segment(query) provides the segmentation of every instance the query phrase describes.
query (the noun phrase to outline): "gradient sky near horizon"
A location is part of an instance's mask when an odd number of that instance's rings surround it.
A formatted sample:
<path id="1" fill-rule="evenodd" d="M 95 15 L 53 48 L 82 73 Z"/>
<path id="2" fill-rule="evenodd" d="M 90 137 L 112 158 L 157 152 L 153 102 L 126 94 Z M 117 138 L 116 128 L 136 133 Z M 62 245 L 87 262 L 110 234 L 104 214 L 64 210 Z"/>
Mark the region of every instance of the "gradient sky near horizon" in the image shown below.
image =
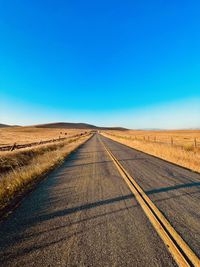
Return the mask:
<path id="1" fill-rule="evenodd" d="M 200 126 L 200 1 L 157 0 L 125 1 L 103 0 L 99 1 L 33 0 L 0 0 L 0 123 L 27 125 L 57 121 L 78 122 L 86 122 L 104 126 L 122 126 L 132 128 L 196 128 Z"/>

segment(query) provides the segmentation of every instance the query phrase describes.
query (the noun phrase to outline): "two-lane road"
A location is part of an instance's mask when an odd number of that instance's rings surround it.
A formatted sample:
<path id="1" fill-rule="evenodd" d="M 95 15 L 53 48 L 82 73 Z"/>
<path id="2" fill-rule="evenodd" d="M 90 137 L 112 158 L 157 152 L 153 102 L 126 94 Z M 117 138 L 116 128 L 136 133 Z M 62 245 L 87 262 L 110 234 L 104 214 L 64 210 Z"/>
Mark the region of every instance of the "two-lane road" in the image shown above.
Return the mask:
<path id="1" fill-rule="evenodd" d="M 98 135 L 94 135 L 91 139 L 69 157 L 60 168 L 51 173 L 48 178 L 38 185 L 36 189 L 24 199 L 19 208 L 12 213 L 7 220 L 0 224 L 0 266 L 176 266 L 175 262 L 162 241 L 137 202 L 101 143 Z M 129 148 L 105 138 L 101 138 L 142 187 L 153 201 L 165 215 L 194 251 L 198 255 L 200 238 L 199 233 L 199 213 L 200 209 L 198 204 L 200 184 L 200 175 L 191 172 Z"/>
<path id="2" fill-rule="evenodd" d="M 190 246 L 200 258 L 200 202 L 199 204 L 200 196 L 200 174 L 190 171 L 186 169 L 157 158 L 139 151 L 135 150 L 106 138 L 102 137 L 103 141 L 107 144 L 109 148 L 128 172 L 134 177 L 135 181 L 139 184 L 154 203 L 170 222 L 177 231 Z"/>

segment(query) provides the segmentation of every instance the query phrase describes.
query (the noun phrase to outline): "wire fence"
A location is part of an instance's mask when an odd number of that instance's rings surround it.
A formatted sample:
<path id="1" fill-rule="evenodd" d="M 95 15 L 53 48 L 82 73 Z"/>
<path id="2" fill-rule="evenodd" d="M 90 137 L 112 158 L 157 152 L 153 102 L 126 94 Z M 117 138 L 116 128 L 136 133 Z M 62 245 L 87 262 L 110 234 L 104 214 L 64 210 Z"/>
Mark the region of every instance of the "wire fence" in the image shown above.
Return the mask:
<path id="1" fill-rule="evenodd" d="M 200 148 L 200 138 L 194 137 L 175 136 L 171 136 L 153 135 L 120 135 L 109 133 L 109 135 L 114 136 L 125 139 L 130 140 L 135 140 L 139 141 L 155 143 L 164 144 L 172 146 L 182 147 L 188 149 Z"/>

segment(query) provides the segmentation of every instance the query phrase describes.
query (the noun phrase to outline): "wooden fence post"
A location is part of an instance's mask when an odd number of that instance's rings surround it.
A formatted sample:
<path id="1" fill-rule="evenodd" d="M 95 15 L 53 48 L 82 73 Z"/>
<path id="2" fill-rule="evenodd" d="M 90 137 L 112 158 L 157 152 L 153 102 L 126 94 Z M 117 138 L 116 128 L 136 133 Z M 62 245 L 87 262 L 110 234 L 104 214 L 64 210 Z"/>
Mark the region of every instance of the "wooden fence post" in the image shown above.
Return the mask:
<path id="1" fill-rule="evenodd" d="M 174 142 L 173 137 L 171 137 L 171 146 L 173 146 Z"/>
<path id="2" fill-rule="evenodd" d="M 194 145 L 195 149 L 197 146 L 197 141 L 195 137 L 194 139 Z"/>
<path id="3" fill-rule="evenodd" d="M 15 149 L 16 145 L 16 143 L 14 143 L 10 150 L 11 151 L 13 151 Z"/>

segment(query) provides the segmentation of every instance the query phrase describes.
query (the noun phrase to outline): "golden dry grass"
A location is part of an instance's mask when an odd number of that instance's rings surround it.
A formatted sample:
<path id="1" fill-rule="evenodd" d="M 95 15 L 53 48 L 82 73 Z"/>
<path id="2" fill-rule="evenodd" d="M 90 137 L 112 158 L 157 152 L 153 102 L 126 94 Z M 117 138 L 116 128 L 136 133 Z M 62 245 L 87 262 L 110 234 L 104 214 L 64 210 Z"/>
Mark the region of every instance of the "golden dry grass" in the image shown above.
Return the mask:
<path id="1" fill-rule="evenodd" d="M 158 143 L 158 142 L 162 143 L 171 144 L 172 138 L 173 140 L 173 145 L 181 146 L 186 147 L 194 147 L 194 140 L 196 137 L 197 146 L 199 146 L 200 148 L 200 130 L 165 130 L 161 131 L 161 130 L 154 131 L 134 130 L 129 130 L 127 131 L 109 131 L 110 134 L 114 133 L 113 134 L 131 139 L 143 140 L 150 141 Z"/>
<path id="2" fill-rule="evenodd" d="M 41 146 L 36 149 L 31 149 L 24 151 L 20 151 L 16 152 L 15 157 L 14 162 L 15 167 L 11 170 L 10 169 L 5 172 L 3 176 L 0 177 L 0 210 L 3 210 L 19 193 L 21 194 L 34 184 L 36 183 L 39 178 L 59 164 L 64 160 L 66 156 L 91 137 L 91 133 L 85 135 L 70 139 L 61 143 L 53 144 L 47 146 L 41 147 Z M 9 162 L 9 153 L 7 153 L 7 158 Z M 10 162 L 12 162 L 12 158 L 10 158 Z M 3 164 L 3 161 L 0 162 Z M 22 158 L 25 157 L 25 159 Z"/>
<path id="3" fill-rule="evenodd" d="M 74 141 L 78 139 L 78 137 L 69 137 L 64 141 L 58 141 L 53 143 L 49 143 L 41 145 L 19 149 L 12 151 L 1 151 L 0 154 L 0 177 L 5 174 L 5 172 L 21 167 L 28 164 L 34 157 L 38 156 L 50 151 L 56 150 L 61 148 L 65 145 Z"/>
<path id="4" fill-rule="evenodd" d="M 84 130 L 72 129 L 68 129 L 48 128 L 38 128 L 31 126 L 29 127 L 14 127 L 0 128 L 0 146 L 12 145 L 16 142 L 18 144 L 23 144 L 42 141 L 53 139 L 56 139 L 60 137 L 65 137 L 77 134 L 82 132 L 86 132 Z M 67 135 L 64 134 L 67 133 Z"/>
<path id="5" fill-rule="evenodd" d="M 113 131 L 105 132 L 102 134 L 114 140 L 124 144 L 131 147 L 152 155 L 159 157 L 168 161 L 190 169 L 194 171 L 200 172 L 200 164 L 199 166 L 200 158 L 200 130 L 189 131 L 185 130 L 186 131 L 124 131 L 126 132 Z M 194 137 L 197 141 L 197 147 L 194 147 Z M 172 136 L 173 138 L 174 144 L 172 146 L 170 142 Z M 156 136 L 156 143 L 154 140 L 154 136 Z M 150 138 L 147 137 L 150 136 Z"/>

